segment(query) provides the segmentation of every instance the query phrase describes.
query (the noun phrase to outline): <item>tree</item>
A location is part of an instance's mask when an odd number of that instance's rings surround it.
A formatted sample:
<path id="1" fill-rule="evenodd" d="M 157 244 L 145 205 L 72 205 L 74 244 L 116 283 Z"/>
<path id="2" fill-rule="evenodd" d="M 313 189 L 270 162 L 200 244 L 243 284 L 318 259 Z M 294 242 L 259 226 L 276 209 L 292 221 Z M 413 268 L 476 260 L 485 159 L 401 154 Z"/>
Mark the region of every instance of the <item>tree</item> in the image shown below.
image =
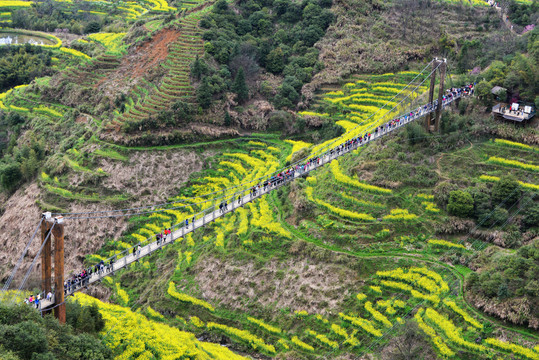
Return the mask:
<path id="1" fill-rule="evenodd" d="M 442 182 L 435 187 L 434 192 L 434 199 L 438 206 L 439 206 L 445 209 L 449 200 L 450 193 L 458 189 L 458 185 L 447 182 Z M 413 124 L 408 125 L 409 126 Z"/>
<path id="2" fill-rule="evenodd" d="M 406 126 L 406 132 L 409 144 L 414 145 L 426 141 L 427 137 L 427 133 L 424 128 L 423 126 L 416 122 L 414 122 Z"/>
<path id="3" fill-rule="evenodd" d="M 502 275 L 499 273 L 482 272 L 480 276 L 479 275 L 479 280 L 482 292 L 489 298 L 493 298 L 497 296 L 501 285 L 503 281 Z"/>
<path id="4" fill-rule="evenodd" d="M 100 31 L 101 29 L 101 25 L 100 23 L 96 21 L 92 21 L 85 26 L 84 31 L 87 34 L 92 33 L 96 33 Z"/>
<path id="5" fill-rule="evenodd" d="M 192 76 L 198 80 L 204 75 L 206 75 L 208 71 L 208 67 L 204 61 L 200 59 L 199 60 L 198 54 L 191 68 L 191 72 Z"/>
<path id="6" fill-rule="evenodd" d="M 38 168 L 38 161 L 36 153 L 34 149 L 31 149 L 28 156 L 22 161 L 20 169 L 23 177 L 26 181 L 32 179 L 36 172 Z"/>
<path id="7" fill-rule="evenodd" d="M 489 213 L 485 213 L 479 220 L 480 224 L 484 226 L 489 226 L 500 225 L 504 224 L 508 217 L 508 212 L 505 208 L 498 207 L 493 210 L 493 211 Z"/>
<path id="8" fill-rule="evenodd" d="M 472 196 L 467 192 L 461 190 L 451 191 L 450 194 L 447 209 L 450 214 L 460 217 L 468 217 L 473 214 L 474 206 L 474 202 Z"/>
<path id="9" fill-rule="evenodd" d="M 497 294 L 498 298 L 502 300 L 510 296 L 509 290 L 507 285 L 508 284 L 504 282 L 502 283 L 501 283 L 498 289 L 498 293 Z"/>
<path id="10" fill-rule="evenodd" d="M 16 162 L 12 162 L 8 164 L 0 167 L 0 185 L 5 189 L 9 191 L 14 190 L 22 179 L 22 174 L 20 169 L 20 165 Z"/>
<path id="11" fill-rule="evenodd" d="M 46 352 L 48 347 L 46 335 L 43 328 L 39 327 L 32 321 L 24 321 L 18 324 L 2 327 L 0 335 L 0 344 L 4 345 L 6 348 L 15 352 L 23 359 L 31 359 L 33 353 L 42 353 Z"/>
<path id="12" fill-rule="evenodd" d="M 213 96 L 209 82 L 207 77 L 204 77 L 200 86 L 197 90 L 197 101 L 202 108 L 206 109 L 210 107 L 212 103 L 212 96 Z"/>
<path id="13" fill-rule="evenodd" d="M 520 186 L 517 180 L 509 176 L 504 176 L 493 186 L 492 193 L 492 201 L 496 204 L 504 202 L 503 206 L 508 208 L 518 201 L 521 195 L 521 191 Z"/>
<path id="14" fill-rule="evenodd" d="M 288 0 L 275 0 L 273 4 L 273 6 L 278 16 L 284 15 L 287 11 L 289 6 L 290 6 L 290 1 Z"/>
<path id="15" fill-rule="evenodd" d="M 228 111 L 225 111 L 224 121 L 224 125 L 226 126 L 230 126 L 232 121 L 230 114 L 229 115 Z"/>
<path id="16" fill-rule="evenodd" d="M 214 5 L 214 12 L 217 13 L 224 13 L 228 11 L 229 9 L 228 4 L 226 0 L 218 0 Z"/>
<path id="17" fill-rule="evenodd" d="M 266 58 L 266 69 L 270 72 L 274 74 L 279 74 L 283 71 L 285 64 L 284 55 L 283 51 L 281 47 L 278 47 L 270 51 Z"/>
<path id="18" fill-rule="evenodd" d="M 189 103 L 179 100 L 173 104 L 171 108 L 173 113 L 174 119 L 177 123 L 186 123 L 190 121 L 191 121 L 193 111 L 191 106 Z"/>
<path id="19" fill-rule="evenodd" d="M 538 227 L 539 225 L 539 204 L 533 204 L 533 205 L 529 207 L 526 211 L 524 215 L 523 222 L 524 225 L 529 228 L 534 227 Z"/>
<path id="20" fill-rule="evenodd" d="M 492 98 L 491 92 L 490 92 L 492 87 L 490 83 L 484 80 L 482 80 L 476 85 L 475 89 L 475 93 L 479 99 L 483 100 L 483 104 L 487 105 L 491 104 Z"/>
<path id="21" fill-rule="evenodd" d="M 249 95 L 249 90 L 246 83 L 244 71 L 243 67 L 240 67 L 237 74 L 236 75 L 232 88 L 232 90 L 236 93 L 238 102 L 243 103 L 248 99 Z"/>
<path id="22" fill-rule="evenodd" d="M 474 216 L 479 219 L 489 212 L 491 207 L 490 204 L 490 196 L 486 193 L 481 191 L 477 191 L 473 196 L 474 200 Z"/>

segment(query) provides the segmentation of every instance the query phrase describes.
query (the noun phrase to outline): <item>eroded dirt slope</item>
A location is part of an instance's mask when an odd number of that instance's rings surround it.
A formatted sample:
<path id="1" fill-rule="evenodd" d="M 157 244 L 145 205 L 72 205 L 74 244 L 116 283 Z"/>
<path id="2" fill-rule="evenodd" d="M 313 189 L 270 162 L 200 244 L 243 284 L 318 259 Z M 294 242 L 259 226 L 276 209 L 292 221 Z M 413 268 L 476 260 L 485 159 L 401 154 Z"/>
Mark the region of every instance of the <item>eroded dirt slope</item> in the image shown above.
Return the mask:
<path id="1" fill-rule="evenodd" d="M 224 261 L 214 257 L 208 257 L 196 263 L 195 278 L 199 286 L 202 297 L 232 309 L 249 309 L 249 304 L 245 303 L 246 299 L 255 299 L 258 305 L 280 308 L 289 308 L 293 311 L 309 309 L 310 312 L 325 314 L 339 308 L 340 303 L 356 289 L 361 280 L 359 275 L 351 269 L 341 265 L 314 261 L 304 258 L 282 261 L 274 260 L 258 270 L 252 261 L 241 262 L 228 260 Z"/>
<path id="2" fill-rule="evenodd" d="M 165 201 L 176 193 L 192 172 L 201 171 L 206 155 L 187 150 L 176 150 L 174 151 L 160 151 L 136 152 L 131 154 L 129 161 L 125 162 L 102 159 L 101 163 L 102 169 L 110 174 L 102 183 L 103 188 L 125 192 L 133 196 L 133 202 L 128 206 L 138 206 Z M 43 192 L 35 182 L 17 191 L 3 205 L 5 211 L 0 218 L 0 283 L 4 283 L 9 276 L 38 223 L 42 212 L 36 204 Z M 67 220 L 65 227 L 65 276 L 81 269 L 85 255 L 97 252 L 107 240 L 119 238 L 128 226 L 127 219 L 121 218 L 108 218 L 104 219 L 89 219 Z M 39 233 L 24 260 L 11 289 L 18 285 L 40 247 Z M 115 209 L 108 204 L 93 204 L 73 202 L 68 210 L 72 212 L 85 212 L 109 210 Z M 41 266 L 39 260 L 28 281 L 30 287 L 39 287 Z M 76 185 L 79 177 L 75 174 L 71 176 L 71 185 Z"/>

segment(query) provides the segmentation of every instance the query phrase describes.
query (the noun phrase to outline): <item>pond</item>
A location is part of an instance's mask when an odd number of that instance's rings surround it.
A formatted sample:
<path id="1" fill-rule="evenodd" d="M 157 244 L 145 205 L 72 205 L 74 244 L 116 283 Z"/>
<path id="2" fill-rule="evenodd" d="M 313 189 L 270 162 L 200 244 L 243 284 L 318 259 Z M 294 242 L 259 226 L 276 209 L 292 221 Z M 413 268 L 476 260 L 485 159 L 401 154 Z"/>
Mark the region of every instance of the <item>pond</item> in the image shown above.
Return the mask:
<path id="1" fill-rule="evenodd" d="M 34 45 L 54 45 L 56 42 L 47 38 L 38 36 L 31 34 L 24 34 L 4 32 L 0 32 L 0 45 L 11 45 L 24 44 L 28 43 Z"/>

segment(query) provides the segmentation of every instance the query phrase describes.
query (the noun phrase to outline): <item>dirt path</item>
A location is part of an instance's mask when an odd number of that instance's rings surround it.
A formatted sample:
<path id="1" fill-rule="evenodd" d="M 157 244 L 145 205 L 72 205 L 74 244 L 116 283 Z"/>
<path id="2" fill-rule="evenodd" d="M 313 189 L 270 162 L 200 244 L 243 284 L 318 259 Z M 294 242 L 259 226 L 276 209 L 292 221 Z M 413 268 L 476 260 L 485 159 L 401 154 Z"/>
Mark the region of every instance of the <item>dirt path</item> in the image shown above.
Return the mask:
<path id="1" fill-rule="evenodd" d="M 442 153 L 438 159 L 436 161 L 436 169 L 435 171 L 440 178 L 445 180 L 449 180 L 451 179 L 442 174 L 440 163 L 442 159 L 448 153 Z M 466 151 L 469 151 L 474 148 L 474 144 L 469 140 L 470 146 Z"/>
<path id="2" fill-rule="evenodd" d="M 501 17 L 502 20 L 506 26 L 509 31 L 514 35 L 518 36 L 522 36 L 522 34 L 519 34 L 514 30 L 513 25 L 508 18 L 507 12 L 506 14 L 501 7 L 495 7 L 496 11 L 498 12 Z"/>
<path id="3" fill-rule="evenodd" d="M 435 171 L 440 178 L 444 180 L 450 180 L 449 178 L 443 175 L 441 169 L 440 165 L 440 161 L 441 161 L 445 154 L 444 152 L 436 161 L 436 169 Z"/>

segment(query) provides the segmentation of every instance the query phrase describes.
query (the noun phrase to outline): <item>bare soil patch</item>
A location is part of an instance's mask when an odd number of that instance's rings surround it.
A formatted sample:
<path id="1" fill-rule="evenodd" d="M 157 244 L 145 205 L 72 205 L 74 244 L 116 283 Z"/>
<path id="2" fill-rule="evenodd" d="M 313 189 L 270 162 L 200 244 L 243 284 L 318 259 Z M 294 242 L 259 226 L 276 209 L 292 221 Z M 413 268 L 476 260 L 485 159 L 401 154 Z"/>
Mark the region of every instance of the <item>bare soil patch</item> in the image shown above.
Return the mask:
<path id="1" fill-rule="evenodd" d="M 279 308 L 289 308 L 293 311 L 298 310 L 306 310 L 313 313 L 331 314 L 332 309 L 338 309 L 345 298 L 351 295 L 351 289 L 357 289 L 361 280 L 358 274 L 346 266 L 328 263 L 318 263 L 306 258 L 297 258 L 284 261 L 274 260 L 258 270 L 252 261 L 225 261 L 211 256 L 198 261 L 195 270 L 195 277 L 202 296 L 207 299 L 233 309 L 246 310 L 245 299 L 256 299 L 257 304 Z"/>
<path id="2" fill-rule="evenodd" d="M 8 278 L 40 220 L 41 211 L 36 204 L 40 194 L 40 190 L 35 182 L 30 185 L 18 191 L 7 200 L 4 213 L 0 218 L 0 231 L 2 235 L 0 242 L 0 281 L 5 282 Z M 67 277 L 71 272 L 81 269 L 84 255 L 94 253 L 101 247 L 107 239 L 119 237 L 126 225 L 123 219 L 101 219 L 92 221 L 86 220 L 70 220 L 66 222 L 65 231 L 65 273 Z M 16 276 L 11 288 L 18 285 L 31 264 L 41 245 L 40 236 L 38 232 Z M 39 287 L 41 275 L 41 262 L 38 258 L 35 268 L 31 274 L 27 283 L 26 288 Z M 71 212 L 102 210 L 112 210 L 101 205 L 83 206 L 75 204 L 70 208 Z"/>
<path id="3" fill-rule="evenodd" d="M 126 92 L 138 83 L 139 79 L 151 73 L 155 73 L 156 67 L 165 60 L 169 53 L 168 49 L 168 45 L 174 42 L 180 36 L 180 32 L 172 29 L 163 29 L 154 35 L 152 40 L 146 42 L 140 46 L 130 50 L 129 54 L 123 58 L 119 67 L 97 83 L 95 87 L 105 94 L 112 98 L 121 92 Z"/>
<path id="4" fill-rule="evenodd" d="M 142 76 L 150 69 L 165 59 L 168 55 L 168 44 L 169 44 L 177 40 L 180 35 L 180 32 L 172 29 L 163 29 L 154 35 L 151 41 L 145 43 L 136 49 L 134 53 L 127 56 L 123 61 L 119 71 L 127 71 L 131 77 L 138 77 Z"/>
<path id="5" fill-rule="evenodd" d="M 189 150 L 177 150 L 173 151 L 156 151 L 138 152 L 131 155 L 128 163 L 102 158 L 100 166 L 111 175 L 100 184 L 107 189 L 125 192 L 137 199 L 129 206 L 137 206 L 165 201 L 174 194 L 187 179 L 191 173 L 202 169 L 205 156 Z M 0 282 L 5 282 L 9 276 L 40 219 L 41 211 L 36 204 L 41 192 L 36 182 L 18 191 L 3 202 L 4 213 L 0 217 Z M 85 255 L 95 253 L 109 240 L 119 238 L 128 226 L 125 218 L 103 219 L 74 219 L 66 221 L 65 232 L 65 276 L 82 269 Z M 29 267 L 40 246 L 39 232 L 21 266 L 11 288 L 17 285 Z M 80 204 L 73 202 L 69 209 L 70 212 L 85 212 L 113 210 L 114 208 L 105 204 Z M 28 281 L 29 287 L 40 287 L 41 262 L 39 259 Z M 72 184 L 83 181 L 84 175 L 76 173 L 70 179 Z M 105 299 L 109 295 L 104 293 L 99 297 Z"/>
<path id="6" fill-rule="evenodd" d="M 204 156 L 189 150 L 170 150 L 168 151 L 149 151 L 132 153 L 128 163 L 107 159 L 100 160 L 100 167 L 110 175 L 103 181 L 102 186 L 108 189 L 128 193 L 137 199 L 132 205 L 153 203 L 166 201 L 167 197 L 177 192 L 183 183 L 187 181 L 191 173 L 201 170 L 204 162 Z"/>

